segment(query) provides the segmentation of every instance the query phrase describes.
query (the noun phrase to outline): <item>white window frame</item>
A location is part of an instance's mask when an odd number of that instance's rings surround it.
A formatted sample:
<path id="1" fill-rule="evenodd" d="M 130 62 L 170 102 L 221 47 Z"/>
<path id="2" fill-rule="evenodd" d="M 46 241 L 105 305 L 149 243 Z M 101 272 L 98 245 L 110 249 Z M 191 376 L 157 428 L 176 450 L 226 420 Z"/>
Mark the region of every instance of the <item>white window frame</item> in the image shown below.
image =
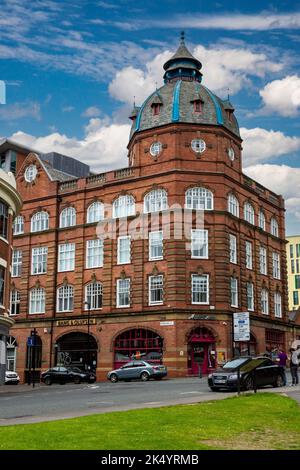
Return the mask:
<path id="1" fill-rule="evenodd" d="M 47 272 L 48 247 L 40 246 L 42 247 L 33 247 L 32 249 L 31 266 L 31 275 L 35 275 L 46 274 Z"/>
<path id="2" fill-rule="evenodd" d="M 244 205 L 244 220 L 253 225 L 255 224 L 255 214 L 254 207 L 249 202 L 245 202 Z"/>
<path id="3" fill-rule="evenodd" d="M 191 258 L 194 259 L 208 259 L 208 230 L 206 229 L 191 229 Z"/>
<path id="4" fill-rule="evenodd" d="M 22 250 L 16 249 L 14 249 L 12 253 L 12 262 L 11 277 L 20 277 L 22 273 L 22 257 L 23 253 Z"/>
<path id="5" fill-rule="evenodd" d="M 36 213 L 31 217 L 31 231 L 32 233 L 42 231 L 48 230 L 49 228 L 49 214 L 45 211 L 41 211 Z"/>
<path id="6" fill-rule="evenodd" d="M 279 235 L 279 225 L 277 221 L 274 217 L 272 217 L 270 222 L 271 234 L 274 236 L 278 237 Z"/>
<path id="7" fill-rule="evenodd" d="M 61 211 L 60 216 L 60 228 L 64 228 L 71 227 L 76 225 L 76 210 L 75 208 L 71 206 L 72 207 L 67 207 Z"/>
<path id="8" fill-rule="evenodd" d="M 254 284 L 251 282 L 247 282 L 247 309 L 250 311 L 254 311 Z"/>
<path id="9" fill-rule="evenodd" d="M 163 231 L 161 230 L 159 231 L 155 231 L 149 232 L 149 261 L 162 260 L 164 256 L 163 251 Z M 157 254 L 160 253 L 162 254 Z"/>
<path id="10" fill-rule="evenodd" d="M 268 271 L 268 263 L 267 250 L 265 247 L 261 246 L 260 245 L 260 250 L 259 254 L 260 260 L 260 274 L 267 275 Z"/>
<path id="11" fill-rule="evenodd" d="M 96 281 L 88 284 L 85 287 L 85 310 L 101 310 L 103 307 L 103 286 L 101 282 Z"/>
<path id="12" fill-rule="evenodd" d="M 125 217 L 134 216 L 135 214 L 135 201 L 133 196 L 131 195 L 120 195 L 113 203 L 113 218 L 121 218 Z"/>
<path id="13" fill-rule="evenodd" d="M 25 233 L 24 232 L 24 217 L 20 215 L 14 219 L 13 226 L 13 235 L 17 235 Z"/>
<path id="14" fill-rule="evenodd" d="M 95 223 L 100 221 L 104 219 L 104 204 L 99 201 L 95 201 L 87 207 L 87 223 Z"/>
<path id="15" fill-rule="evenodd" d="M 20 304 L 21 298 L 20 291 L 15 288 L 11 290 L 10 295 L 10 315 L 13 316 L 19 315 L 20 311 Z M 19 307 L 19 312 L 17 313 L 13 313 L 13 310 L 17 310 L 17 304 Z"/>
<path id="16" fill-rule="evenodd" d="M 202 187 L 194 187 L 187 190 L 185 194 L 185 208 L 195 210 L 214 210 L 214 197 L 212 192 L 206 188 Z"/>
<path id="17" fill-rule="evenodd" d="M 231 192 L 228 196 L 228 212 L 236 217 L 239 217 L 239 202 L 235 195 L 232 193 Z"/>
<path id="18" fill-rule="evenodd" d="M 275 291 L 274 296 L 274 314 L 276 318 L 282 318 L 282 297 L 280 293 L 281 292 Z"/>
<path id="19" fill-rule="evenodd" d="M 231 303 L 231 307 L 237 308 L 239 306 L 238 283 L 238 278 L 232 276 L 230 279 L 230 287 Z"/>
<path id="20" fill-rule="evenodd" d="M 124 279 L 117 279 L 116 298 L 116 304 L 117 308 L 126 308 L 130 307 L 130 300 L 131 286 L 131 282 L 130 278 L 126 278 Z M 121 304 L 120 299 L 123 294 L 124 298 L 128 295 L 128 304 Z M 125 284 L 122 287 L 121 284 Z M 125 288 L 126 285 L 126 290 Z"/>
<path id="21" fill-rule="evenodd" d="M 73 271 L 75 270 L 75 243 L 64 243 L 58 245 L 58 272 L 62 272 Z"/>
<path id="22" fill-rule="evenodd" d="M 246 260 L 246 268 L 250 270 L 253 270 L 253 246 L 252 242 L 248 241 L 245 242 Z"/>
<path id="23" fill-rule="evenodd" d="M 91 239 L 86 241 L 86 267 L 87 269 L 94 268 L 103 267 L 104 248 L 104 244 L 103 239 L 97 239 L 99 238 L 95 239 Z"/>
<path id="24" fill-rule="evenodd" d="M 166 190 L 161 188 L 155 190 L 153 190 L 147 193 L 145 197 L 144 198 L 144 213 L 153 213 L 163 211 L 168 209 L 168 195 Z"/>
<path id="25" fill-rule="evenodd" d="M 258 215 L 258 224 L 259 228 L 260 228 L 265 231 L 266 225 L 266 220 L 264 212 L 260 209 Z"/>
<path id="26" fill-rule="evenodd" d="M 273 252 L 272 255 L 273 274 L 273 278 L 276 279 L 280 280 L 281 278 L 281 267 L 280 258 L 280 254 L 276 252 Z"/>
<path id="27" fill-rule="evenodd" d="M 63 285 L 58 288 L 57 289 L 57 302 L 56 311 L 59 312 L 70 312 L 74 310 L 74 288 L 72 285 L 68 284 L 67 285 Z"/>
<path id="28" fill-rule="evenodd" d="M 164 301 L 164 279 L 163 275 L 152 275 L 154 276 L 149 276 L 149 282 L 148 280 L 149 290 L 149 305 L 162 305 Z M 157 293 L 159 298 L 160 297 L 159 293 L 160 291 L 162 300 L 153 300 L 156 296 Z"/>
<path id="29" fill-rule="evenodd" d="M 41 314 L 45 313 L 46 294 L 44 288 L 34 288 L 30 290 L 29 313 L 30 314 Z"/>
<path id="30" fill-rule="evenodd" d="M 269 293 L 267 289 L 265 288 L 264 287 L 261 291 L 261 310 L 264 315 L 269 315 Z"/>
<path id="31" fill-rule="evenodd" d="M 131 236 L 120 236 L 119 238 L 118 236 L 117 251 L 117 263 L 118 265 L 129 264 L 131 263 Z"/>
<path id="32" fill-rule="evenodd" d="M 192 274 L 191 277 L 191 303 L 194 305 L 208 305 L 209 303 L 209 275 L 207 274 L 200 275 L 196 274 Z M 206 301 L 195 301 L 194 298 L 194 294 L 196 295 L 197 294 L 201 296 L 203 293 L 206 297 Z M 197 282 L 197 284 L 194 283 Z M 197 289 L 194 288 L 197 287 Z M 198 277 L 198 282 L 197 280 Z"/>
<path id="33" fill-rule="evenodd" d="M 230 263 L 235 264 L 237 264 L 237 237 L 231 234 L 229 235 L 230 247 Z"/>

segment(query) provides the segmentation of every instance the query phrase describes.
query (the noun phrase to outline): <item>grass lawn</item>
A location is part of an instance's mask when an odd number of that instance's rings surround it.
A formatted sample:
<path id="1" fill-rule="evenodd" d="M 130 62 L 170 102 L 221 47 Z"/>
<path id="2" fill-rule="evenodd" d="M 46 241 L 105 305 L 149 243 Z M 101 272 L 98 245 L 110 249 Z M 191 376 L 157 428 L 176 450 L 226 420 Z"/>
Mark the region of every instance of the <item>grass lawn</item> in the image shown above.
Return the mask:
<path id="1" fill-rule="evenodd" d="M 17 449 L 63 450 L 68 449 L 76 450 L 95 449 L 119 450 L 130 449 L 149 450 L 154 449 L 158 450 L 229 449 L 300 449 L 300 407 L 296 402 L 287 397 L 269 393 L 260 393 L 256 395 L 229 398 L 225 400 L 206 402 L 200 404 L 184 405 L 101 414 L 78 418 L 34 424 L 0 427 L 0 450 Z"/>

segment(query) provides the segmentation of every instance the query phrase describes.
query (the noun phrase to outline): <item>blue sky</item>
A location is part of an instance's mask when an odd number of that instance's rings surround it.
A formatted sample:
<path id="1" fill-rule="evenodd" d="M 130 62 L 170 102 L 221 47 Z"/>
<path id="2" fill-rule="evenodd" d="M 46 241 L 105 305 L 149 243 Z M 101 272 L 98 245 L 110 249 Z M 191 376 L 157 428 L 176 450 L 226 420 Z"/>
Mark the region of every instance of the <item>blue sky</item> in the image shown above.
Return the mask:
<path id="1" fill-rule="evenodd" d="M 41 151 L 56 150 L 89 163 L 96 172 L 127 165 L 126 151 L 129 129 L 128 116 L 135 96 L 138 105 L 158 85 L 162 83 L 162 65 L 177 48 L 181 29 L 185 30 L 187 47 L 202 62 L 203 83 L 223 98 L 229 92 L 236 111 L 244 141 L 244 171 L 286 197 L 288 233 L 300 233 L 300 75 L 299 71 L 300 19 L 300 2 L 290 1 L 265 2 L 209 1 L 196 1 L 180 2 L 176 0 L 134 2 L 130 0 L 109 1 L 67 0 L 0 0 L 0 78 L 7 84 L 7 104 L 0 106 L 0 136 L 10 137 Z"/>

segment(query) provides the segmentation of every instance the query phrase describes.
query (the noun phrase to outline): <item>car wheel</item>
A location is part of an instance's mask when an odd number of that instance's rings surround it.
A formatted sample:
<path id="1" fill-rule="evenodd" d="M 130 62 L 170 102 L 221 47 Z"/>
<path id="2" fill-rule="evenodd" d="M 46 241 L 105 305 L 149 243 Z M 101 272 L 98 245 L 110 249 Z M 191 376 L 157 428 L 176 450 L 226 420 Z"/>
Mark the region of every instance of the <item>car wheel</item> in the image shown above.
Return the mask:
<path id="1" fill-rule="evenodd" d="M 76 384 L 80 384 L 81 380 L 80 381 L 80 377 L 75 377 L 74 380 L 75 385 Z"/>
<path id="2" fill-rule="evenodd" d="M 118 376 L 115 374 L 111 374 L 110 379 L 110 380 L 112 383 L 116 383 L 118 380 Z"/>
<path id="3" fill-rule="evenodd" d="M 278 375 L 273 385 L 275 387 L 280 387 L 284 386 L 284 381 L 282 376 L 280 375 Z"/>
<path id="4" fill-rule="evenodd" d="M 140 377 L 141 380 L 145 382 L 149 380 L 149 374 L 147 372 L 143 372 Z"/>
<path id="5" fill-rule="evenodd" d="M 45 384 L 47 385 L 51 385 L 52 383 L 51 378 L 50 377 L 46 377 L 45 380 Z"/>
<path id="6" fill-rule="evenodd" d="M 248 390 L 252 390 L 254 388 L 253 379 L 252 377 L 248 376 L 245 380 L 245 389 Z"/>

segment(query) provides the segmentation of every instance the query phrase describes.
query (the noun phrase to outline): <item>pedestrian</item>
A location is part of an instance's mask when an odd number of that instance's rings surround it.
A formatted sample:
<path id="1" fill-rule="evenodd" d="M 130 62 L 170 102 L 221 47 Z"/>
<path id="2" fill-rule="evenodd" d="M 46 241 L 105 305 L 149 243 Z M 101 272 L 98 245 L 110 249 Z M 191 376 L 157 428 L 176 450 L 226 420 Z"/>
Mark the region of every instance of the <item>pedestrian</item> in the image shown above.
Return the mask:
<path id="1" fill-rule="evenodd" d="M 298 384 L 299 382 L 298 374 L 299 358 L 299 354 L 300 352 L 298 347 L 296 351 L 294 348 L 291 348 L 290 351 L 290 369 L 292 378 L 292 382 L 291 386 L 294 386 Z"/>
<path id="2" fill-rule="evenodd" d="M 279 366 L 281 366 L 283 370 L 283 381 L 284 381 L 283 385 L 285 386 L 287 385 L 286 368 L 287 361 L 288 357 L 286 353 L 282 350 L 284 349 L 279 348 L 278 359 L 277 358 Z"/>

